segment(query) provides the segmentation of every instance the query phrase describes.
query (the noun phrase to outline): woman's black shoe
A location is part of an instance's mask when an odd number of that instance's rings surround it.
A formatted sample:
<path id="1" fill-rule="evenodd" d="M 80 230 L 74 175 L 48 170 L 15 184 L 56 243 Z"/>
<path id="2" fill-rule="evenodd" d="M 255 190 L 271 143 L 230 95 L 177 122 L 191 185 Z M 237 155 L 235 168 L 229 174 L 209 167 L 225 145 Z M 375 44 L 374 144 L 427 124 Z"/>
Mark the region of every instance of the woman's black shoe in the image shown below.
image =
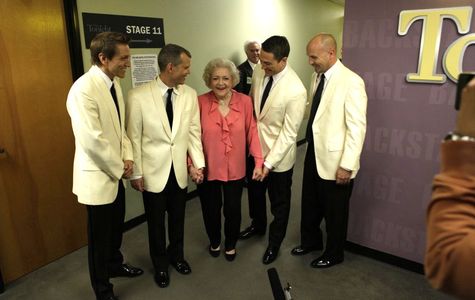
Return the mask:
<path id="1" fill-rule="evenodd" d="M 212 246 L 210 244 L 208 251 L 209 249 L 209 254 L 213 257 L 218 257 L 220 254 L 220 249 L 216 250 L 212 250 Z"/>
<path id="2" fill-rule="evenodd" d="M 233 261 L 235 258 L 237 254 L 235 251 L 233 254 L 229 254 L 225 252 L 225 256 L 226 260 L 231 261 Z"/>

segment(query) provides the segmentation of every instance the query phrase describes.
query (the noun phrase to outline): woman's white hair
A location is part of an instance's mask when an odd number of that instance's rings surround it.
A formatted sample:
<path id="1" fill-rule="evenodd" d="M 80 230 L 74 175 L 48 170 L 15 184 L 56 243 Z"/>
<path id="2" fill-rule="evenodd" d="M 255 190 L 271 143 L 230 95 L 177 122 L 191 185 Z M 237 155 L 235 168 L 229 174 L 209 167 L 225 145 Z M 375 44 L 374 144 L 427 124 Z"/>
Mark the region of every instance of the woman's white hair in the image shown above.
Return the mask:
<path id="1" fill-rule="evenodd" d="M 238 84 L 240 80 L 239 73 L 238 69 L 237 68 L 233 62 L 227 59 L 223 58 L 216 58 L 209 61 L 204 70 L 203 75 L 202 77 L 207 87 L 210 87 L 212 72 L 217 68 L 224 68 L 228 69 L 232 78 L 232 85 L 233 87 Z"/>

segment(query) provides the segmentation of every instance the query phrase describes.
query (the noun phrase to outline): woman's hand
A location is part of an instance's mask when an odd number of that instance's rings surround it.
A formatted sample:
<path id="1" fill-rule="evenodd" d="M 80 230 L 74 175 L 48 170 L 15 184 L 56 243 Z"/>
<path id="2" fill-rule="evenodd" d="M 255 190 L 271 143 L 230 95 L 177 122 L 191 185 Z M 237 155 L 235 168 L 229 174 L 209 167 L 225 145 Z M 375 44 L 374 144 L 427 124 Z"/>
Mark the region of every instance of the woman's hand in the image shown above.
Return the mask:
<path id="1" fill-rule="evenodd" d="M 255 167 L 253 171 L 252 179 L 257 181 L 261 181 L 262 182 L 264 180 L 265 176 L 264 176 L 262 168 L 256 167 Z"/>
<path id="2" fill-rule="evenodd" d="M 202 168 L 198 169 L 196 168 L 192 165 L 191 164 L 188 168 L 188 171 L 191 178 L 194 183 L 198 184 L 202 183 L 204 179 L 204 175 L 203 170 Z"/>

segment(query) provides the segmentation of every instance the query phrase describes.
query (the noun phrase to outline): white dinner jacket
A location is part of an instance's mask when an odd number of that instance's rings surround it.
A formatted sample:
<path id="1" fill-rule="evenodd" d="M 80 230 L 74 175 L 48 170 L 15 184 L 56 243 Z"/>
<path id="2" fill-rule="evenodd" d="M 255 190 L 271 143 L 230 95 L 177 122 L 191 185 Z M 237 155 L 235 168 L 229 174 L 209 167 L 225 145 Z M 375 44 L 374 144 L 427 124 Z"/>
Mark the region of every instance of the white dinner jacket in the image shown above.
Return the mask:
<path id="1" fill-rule="evenodd" d="M 124 102 L 119 80 L 115 77 L 114 81 L 120 114 L 121 123 L 112 96 L 101 74 L 102 70 L 96 66 L 92 66 L 88 72 L 83 75 L 74 83 L 69 92 L 66 103 L 68 112 L 71 118 L 72 126 L 75 138 L 75 148 L 73 179 L 73 193 L 77 195 L 80 203 L 91 205 L 99 205 L 112 203 L 117 195 L 118 185 L 124 171 L 124 160 L 133 160 L 130 142 L 126 135 L 124 126 L 125 114 Z"/>
<path id="2" fill-rule="evenodd" d="M 157 193 L 163 191 L 168 180 L 172 163 L 178 184 L 182 189 L 188 186 L 187 153 L 191 158 L 195 167 L 200 168 L 205 167 L 201 138 L 201 129 L 198 103 L 196 91 L 187 85 L 179 85 L 174 98 L 173 119 L 172 130 L 170 127 L 165 106 L 157 80 L 157 79 L 129 91 L 126 114 L 127 132 L 132 144 L 134 161 L 134 178 L 144 177 L 144 190 Z"/>
<path id="3" fill-rule="evenodd" d="M 295 162 L 296 156 L 296 140 L 303 117 L 306 103 L 306 89 L 293 69 L 287 64 L 286 73 L 275 83 L 269 94 L 262 111 L 260 109 L 261 99 L 265 74 L 262 68 L 255 68 L 253 74 L 250 94 L 253 100 L 262 152 L 265 161 L 271 164 L 274 172 L 283 172 L 292 168 Z"/>
<path id="4" fill-rule="evenodd" d="M 366 117 L 367 97 L 364 82 L 361 77 L 346 67 L 338 60 L 332 68 L 335 68 L 323 92 L 322 96 L 312 127 L 317 170 L 320 177 L 327 180 L 336 180 L 336 172 L 339 167 L 352 171 L 351 179 L 355 177 L 359 169 L 359 162 L 365 136 L 366 128 Z M 315 91 L 316 78 L 317 74 L 314 72 L 312 76 L 311 87 L 310 91 Z M 308 98 L 310 107 L 313 98 L 313 94 L 309 93 Z"/>

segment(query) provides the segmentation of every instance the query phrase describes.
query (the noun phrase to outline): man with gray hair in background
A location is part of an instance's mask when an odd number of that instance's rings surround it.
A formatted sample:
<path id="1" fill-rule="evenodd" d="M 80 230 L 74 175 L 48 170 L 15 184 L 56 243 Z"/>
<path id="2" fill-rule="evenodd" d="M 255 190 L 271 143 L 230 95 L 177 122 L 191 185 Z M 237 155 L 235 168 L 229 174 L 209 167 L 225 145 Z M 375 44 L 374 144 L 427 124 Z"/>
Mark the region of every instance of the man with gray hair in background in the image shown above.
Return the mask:
<path id="1" fill-rule="evenodd" d="M 248 59 L 237 67 L 240 73 L 240 82 L 235 86 L 235 90 L 244 94 L 248 95 L 250 91 L 251 84 L 253 71 L 256 66 L 259 62 L 259 57 L 261 46 L 259 42 L 251 40 L 244 43 L 244 48 L 247 58 Z"/>

